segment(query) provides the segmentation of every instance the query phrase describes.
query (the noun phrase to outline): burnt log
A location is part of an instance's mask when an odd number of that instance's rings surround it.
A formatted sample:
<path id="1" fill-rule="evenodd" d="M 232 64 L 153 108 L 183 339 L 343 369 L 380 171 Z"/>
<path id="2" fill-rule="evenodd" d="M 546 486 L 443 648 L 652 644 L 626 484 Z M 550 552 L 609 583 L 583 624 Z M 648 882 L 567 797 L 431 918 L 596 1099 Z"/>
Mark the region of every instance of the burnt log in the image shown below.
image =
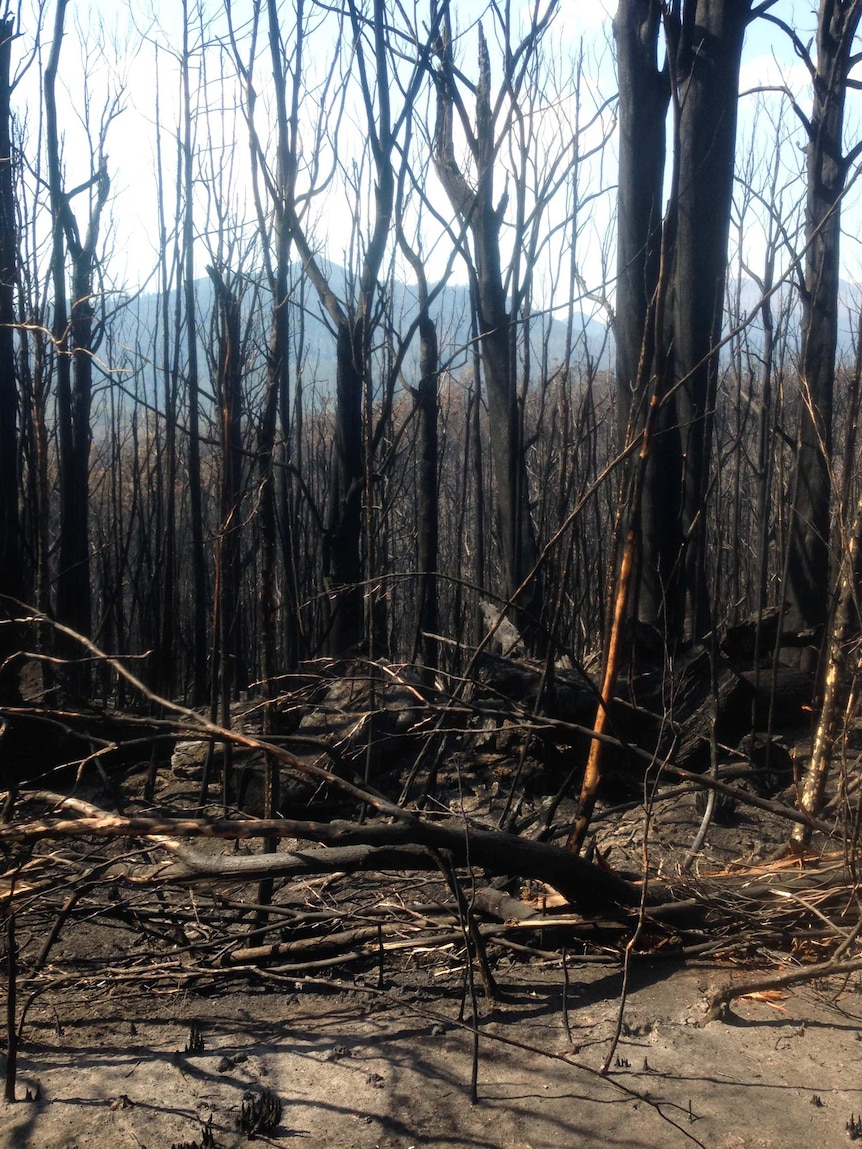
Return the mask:
<path id="1" fill-rule="evenodd" d="M 755 698 L 754 729 L 766 730 L 769 725 L 793 727 L 811 723 L 811 707 L 815 692 L 815 677 L 803 668 L 779 665 L 774 668 L 744 671 L 741 676 L 751 687 Z"/>
<path id="2" fill-rule="evenodd" d="M 725 662 L 717 674 L 717 695 L 713 697 L 708 673 L 704 673 L 699 686 L 689 684 L 681 705 L 674 712 L 679 739 L 672 759 L 676 764 L 694 772 L 704 772 L 709 766 L 713 732 L 722 757 L 726 759 L 726 750 L 739 748 L 751 735 L 782 727 L 795 727 L 810 721 L 810 707 L 814 685 L 811 675 L 801 669 L 782 665 L 770 669 L 739 671 Z M 744 754 L 751 747 L 743 747 Z"/>
<path id="3" fill-rule="evenodd" d="M 282 819 L 244 821 L 110 816 L 79 800 L 58 799 L 58 809 L 94 810 L 93 816 L 15 824 L 0 828 L 0 844 L 83 837 L 147 837 L 170 851 L 172 860 L 162 865 L 143 866 L 118 863 L 110 872 L 135 883 L 193 885 L 200 882 L 253 881 L 261 878 L 355 870 L 426 870 L 439 868 L 439 854 L 446 851 L 456 865 L 484 869 L 495 875 L 533 879 L 551 885 L 582 911 L 610 913 L 615 905 L 626 916 L 641 903 L 641 887 L 622 877 L 558 847 L 496 830 L 430 821 L 402 812 L 398 822 L 302 822 Z M 273 837 L 300 839 L 290 852 L 252 856 L 199 854 L 181 843 L 180 838 L 215 837 L 234 839 Z M 306 847 L 308 840 L 327 844 L 325 849 Z"/>
<path id="4" fill-rule="evenodd" d="M 785 612 L 776 608 L 765 609 L 758 615 L 751 616 L 732 626 L 728 627 L 720 644 L 721 653 L 735 665 L 741 669 L 751 667 L 755 660 L 772 659 L 779 638 L 782 618 Z"/>
<path id="5" fill-rule="evenodd" d="M 543 666 L 487 654 L 482 656 L 473 707 L 478 713 L 510 716 L 513 705 L 523 715 L 534 715 L 552 724 L 541 735 L 548 740 L 572 742 L 587 748 L 600 699 L 599 688 L 586 672 L 556 668 L 546 683 Z M 627 744 L 651 751 L 655 748 L 661 726 L 660 716 L 639 698 L 637 689 L 630 692 L 627 685 L 611 700 L 607 732 L 612 743 L 616 740 L 624 758 Z M 559 723 L 559 729 L 555 731 L 552 725 Z"/>
<path id="6" fill-rule="evenodd" d="M 735 748 L 752 729 L 752 707 L 756 696 L 752 684 L 730 666 L 724 666 L 717 676 L 717 695 L 713 698 L 708 675 L 699 698 L 689 697 L 690 712 L 682 723 L 674 758 L 676 764 L 694 772 L 702 772 L 709 769 L 713 732 L 719 746 Z"/>
<path id="7" fill-rule="evenodd" d="M 771 794 L 786 785 L 787 755 L 768 739 L 757 755 L 752 736 L 783 726 L 794 726 L 808 721 L 814 679 L 800 668 L 781 665 L 768 669 L 739 671 L 728 659 L 720 658 L 714 675 L 712 653 L 700 646 L 677 659 L 671 673 L 665 665 L 642 666 L 638 673 L 623 680 L 609 710 L 609 771 L 605 783 L 615 795 L 625 789 L 627 776 L 640 778 L 645 764 L 658 755 L 693 774 L 704 774 L 710 767 L 713 736 L 719 749 L 719 762 L 758 775 L 753 784 L 758 793 Z M 474 705 L 480 712 L 504 713 L 513 705 L 548 722 L 541 736 L 548 742 L 565 742 L 573 747 L 576 761 L 586 754 L 598 702 L 598 689 L 585 674 L 556 669 L 549 687 L 543 687 L 542 667 L 497 656 L 484 656 Z M 573 769 L 571 753 L 564 764 Z"/>

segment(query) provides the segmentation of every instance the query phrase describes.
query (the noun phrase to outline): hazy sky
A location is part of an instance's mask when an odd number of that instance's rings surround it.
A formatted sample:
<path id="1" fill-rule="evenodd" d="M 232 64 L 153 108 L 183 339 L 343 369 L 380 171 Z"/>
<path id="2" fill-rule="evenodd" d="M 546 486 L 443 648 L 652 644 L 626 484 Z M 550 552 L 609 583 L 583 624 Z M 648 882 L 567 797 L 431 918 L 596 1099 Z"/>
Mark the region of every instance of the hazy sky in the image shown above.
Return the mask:
<path id="1" fill-rule="evenodd" d="M 108 129 L 107 140 L 115 222 L 113 276 L 130 287 L 144 280 L 154 264 L 158 244 L 155 172 L 157 71 L 163 166 L 169 187 L 173 182 L 179 102 L 176 54 L 181 44 L 181 5 L 179 0 L 70 0 L 60 70 L 64 93 L 61 109 L 69 187 L 89 175 L 87 132 L 96 133 L 105 103 L 117 92 L 123 109 Z M 216 51 L 214 42 L 225 37 L 224 6 L 207 0 L 204 35 L 212 44 L 205 57 L 196 53 L 192 66 L 195 83 L 196 128 L 201 142 L 209 132 L 216 148 L 199 174 L 198 189 L 202 222 L 207 205 L 207 187 L 222 178 L 221 194 L 233 200 L 234 211 L 251 213 L 247 135 L 232 83 L 230 55 Z M 563 0 L 551 32 L 551 46 L 558 57 L 583 51 L 583 100 L 585 112 L 615 91 L 610 25 L 614 4 L 608 0 Z M 766 21 L 757 21 L 749 31 L 742 72 L 742 91 L 768 84 L 786 84 L 798 95 L 802 108 L 810 106 L 806 73 L 783 34 Z M 607 190 L 592 201 L 579 252 L 587 280 L 599 281 L 603 274 L 600 256 L 612 226 L 614 167 L 613 154 L 593 160 L 582 176 Z M 779 95 L 745 95 L 740 104 L 740 133 L 762 141 L 764 166 L 774 152 L 775 126 L 783 100 Z M 349 240 L 349 214 L 343 210 L 343 190 L 336 189 L 335 199 L 322 210 L 322 224 L 329 255 L 339 261 Z M 38 129 L 38 68 L 33 66 L 20 83 L 15 102 L 20 115 L 27 118 L 31 161 Z M 802 0 L 779 0 L 773 11 L 794 26 L 807 41 L 815 28 L 811 4 Z M 465 69 L 474 57 L 476 33 L 471 25 L 485 9 L 484 3 L 453 3 L 460 27 L 466 29 L 462 49 Z M 849 196 L 846 218 L 850 235 L 843 254 L 848 275 L 860 279 L 856 195 Z M 16 43 L 18 63 L 26 59 L 33 35 L 34 0 L 23 0 L 19 6 L 22 35 Z M 325 35 L 310 40 L 309 67 L 325 69 L 328 42 Z M 749 260 L 756 264 L 762 242 L 755 226 L 745 231 Z M 44 61 L 52 31 L 55 4 L 48 2 L 42 34 Z M 251 0 L 233 0 L 234 21 L 239 27 L 251 11 Z M 860 127 L 854 94 L 848 118 L 848 140 L 852 143 Z M 265 89 L 268 70 L 264 53 L 258 60 L 258 87 Z M 799 132 L 792 114 L 785 114 L 784 135 Z M 206 123 L 206 106 L 225 109 L 217 120 Z M 798 165 L 798 139 L 787 150 L 788 161 Z M 430 255 L 432 272 L 444 262 Z M 85 83 L 90 92 L 89 110 L 83 97 Z M 192 44 L 200 42 L 200 28 L 192 32 Z M 353 134 L 358 154 L 361 137 L 358 131 Z M 342 138 L 341 149 L 349 147 L 349 133 Z M 345 124 L 356 109 L 348 105 Z M 196 12 L 199 4 L 189 1 L 190 12 Z"/>

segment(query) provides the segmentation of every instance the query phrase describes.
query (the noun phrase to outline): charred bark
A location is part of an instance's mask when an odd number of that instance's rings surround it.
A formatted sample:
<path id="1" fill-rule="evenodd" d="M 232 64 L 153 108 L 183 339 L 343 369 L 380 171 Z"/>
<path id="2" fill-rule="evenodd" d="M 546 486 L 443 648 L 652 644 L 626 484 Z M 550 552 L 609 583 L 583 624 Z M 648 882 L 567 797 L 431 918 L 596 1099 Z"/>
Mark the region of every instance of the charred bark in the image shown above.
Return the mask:
<path id="1" fill-rule="evenodd" d="M 11 130 L 11 46 L 14 33 L 14 22 L 11 18 L 0 24 L 0 619 L 9 620 L 15 612 L 5 598 L 20 599 L 25 598 L 18 498 L 18 429 L 17 378 L 14 341 L 15 309 L 15 293 L 18 276 L 18 260 Z M 11 626 L 5 624 L 0 630 L 0 667 L 4 664 L 6 657 L 17 649 L 18 637 Z M 9 695 L 4 680 L 3 693 Z"/>
<path id="2" fill-rule="evenodd" d="M 816 63 L 813 67 L 813 107 L 807 130 L 806 260 L 803 299 L 802 388 L 799 417 L 793 519 L 788 558 L 788 594 L 791 605 L 790 620 L 795 629 L 821 631 L 829 612 L 829 564 L 833 395 L 837 344 L 840 225 L 840 206 L 850 159 L 843 153 L 843 124 L 849 73 L 853 63 L 852 47 L 862 13 L 861 0 L 821 0 L 818 16 Z"/>
<path id="3" fill-rule="evenodd" d="M 495 474 L 496 507 L 500 528 L 504 574 L 503 596 L 514 601 L 517 590 L 535 568 L 538 553 L 530 510 L 528 483 L 511 330 L 513 318 L 509 311 L 501 264 L 500 233 L 506 206 L 506 194 L 495 205 L 493 180 L 497 146 L 490 88 L 490 62 L 485 38 L 479 26 L 479 82 L 476 89 L 475 131 L 469 139 L 477 186 L 473 188 L 456 162 L 453 138 L 453 123 L 456 104 L 455 73 L 451 47 L 451 34 L 446 21 L 446 32 L 440 44 L 439 66 L 435 76 L 437 88 L 437 117 L 434 142 L 434 166 L 455 212 L 471 234 L 473 242 L 473 265 L 471 269 L 478 320 L 478 332 L 488 403 L 489 435 Z M 543 604 L 538 571 L 515 602 L 524 614 L 519 628 L 537 644 L 536 624 Z"/>
<path id="4" fill-rule="evenodd" d="M 203 503 L 199 428 L 200 404 L 196 307 L 194 284 L 194 217 L 193 213 L 194 181 L 193 159 L 188 0 L 183 0 L 183 43 L 182 66 L 183 103 L 182 179 L 184 206 L 182 225 L 183 239 L 183 286 L 187 363 L 188 482 L 191 529 L 193 604 L 192 644 L 193 682 L 193 703 L 198 705 L 204 704 L 208 693 L 207 607 L 208 597 L 206 560 L 204 548 Z"/>
<path id="5" fill-rule="evenodd" d="M 658 44 L 661 21 L 661 0 L 621 0 L 613 23 L 619 88 L 619 158 L 616 310 L 615 317 L 617 411 L 619 447 L 623 450 L 635 428 L 631 426 L 633 400 L 637 401 L 635 425 L 643 421 L 643 393 L 638 391 L 642 359 L 652 361 L 654 332 L 648 316 L 658 284 L 663 206 L 662 201 L 666 148 L 666 116 L 670 93 L 667 74 L 658 67 Z"/>
<path id="6" fill-rule="evenodd" d="M 54 293 L 54 318 L 52 326 L 56 352 L 56 387 L 58 418 L 60 510 L 59 567 L 57 578 L 57 612 L 59 619 L 84 636 L 91 634 L 91 589 L 89 535 L 89 460 L 91 439 L 92 357 L 96 342 L 92 278 L 101 217 L 110 189 L 105 156 L 100 156 L 98 169 L 76 193 L 95 188 L 83 239 L 63 183 L 55 87 L 64 30 L 66 0 L 60 0 L 57 6 L 52 47 L 44 78 L 49 190 L 53 222 L 52 277 Z M 72 262 L 72 306 L 68 306 L 65 257 L 67 250 Z M 86 690 L 85 676 L 80 672 L 78 686 Z"/>
<path id="7" fill-rule="evenodd" d="M 429 672 L 436 668 L 438 660 L 438 591 L 437 586 L 439 519 L 438 490 L 438 348 L 436 327 L 425 307 L 419 319 L 420 349 L 420 379 L 417 396 L 419 419 L 420 466 L 419 471 L 419 516 L 417 553 L 419 573 L 417 655 Z"/>
<path id="8" fill-rule="evenodd" d="M 641 336 L 640 361 L 633 407 L 646 422 L 648 400 L 654 404 L 639 530 L 637 617 L 663 632 L 671 646 L 699 638 L 710 628 L 710 607 L 706 587 L 706 506 L 709 481 L 729 222 L 732 195 L 740 57 L 751 0 L 683 0 L 662 8 L 674 126 L 674 167 L 672 191 L 662 237 L 667 296 L 653 318 L 647 301 L 660 290 L 657 278 L 653 287 L 656 235 L 654 208 L 660 170 L 654 153 L 656 129 L 641 125 L 641 136 L 634 135 L 641 109 L 629 106 L 644 99 L 656 112 L 661 106 L 663 80 L 654 63 L 658 15 L 653 4 L 622 4 L 614 22 L 621 63 L 621 142 L 620 233 L 624 257 L 622 340 L 619 387 L 629 387 L 637 342 L 631 322 L 641 322 Z M 628 437 L 627 398 L 620 405 L 626 424 L 619 437 Z"/>

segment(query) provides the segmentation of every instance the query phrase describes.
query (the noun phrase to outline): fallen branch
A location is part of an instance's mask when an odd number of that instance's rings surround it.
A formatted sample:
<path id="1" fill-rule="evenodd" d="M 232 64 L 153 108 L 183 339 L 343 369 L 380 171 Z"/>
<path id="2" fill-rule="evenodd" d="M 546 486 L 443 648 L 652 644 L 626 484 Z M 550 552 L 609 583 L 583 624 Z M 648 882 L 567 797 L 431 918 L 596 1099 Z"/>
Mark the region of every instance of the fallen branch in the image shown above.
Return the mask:
<path id="1" fill-rule="evenodd" d="M 146 837 L 172 852 L 174 860 L 163 865 L 129 865 L 112 870 L 137 883 L 181 884 L 208 879 L 249 881 L 265 876 L 282 877 L 288 874 L 332 872 L 337 869 L 428 869 L 437 867 L 428 851 L 450 851 L 457 865 L 477 865 L 498 874 L 531 878 L 551 884 L 581 909 L 638 906 L 641 896 L 638 886 L 561 848 L 498 831 L 437 823 L 418 818 L 396 823 L 304 822 L 282 819 L 185 819 L 126 817 L 104 814 L 55 821 L 46 819 L 0 827 L 0 845 L 48 839 Z M 177 838 L 206 837 L 232 840 L 265 837 L 294 838 L 331 844 L 327 850 L 296 850 L 274 855 L 212 857 L 181 846 Z"/>
<path id="2" fill-rule="evenodd" d="M 798 968 L 779 975 L 763 976 L 737 983 L 727 983 L 712 994 L 709 1000 L 707 1021 L 728 1019 L 730 1001 L 751 994 L 775 990 L 837 974 L 847 974 L 862 970 L 862 957 L 846 960 L 833 958 L 825 962 Z"/>

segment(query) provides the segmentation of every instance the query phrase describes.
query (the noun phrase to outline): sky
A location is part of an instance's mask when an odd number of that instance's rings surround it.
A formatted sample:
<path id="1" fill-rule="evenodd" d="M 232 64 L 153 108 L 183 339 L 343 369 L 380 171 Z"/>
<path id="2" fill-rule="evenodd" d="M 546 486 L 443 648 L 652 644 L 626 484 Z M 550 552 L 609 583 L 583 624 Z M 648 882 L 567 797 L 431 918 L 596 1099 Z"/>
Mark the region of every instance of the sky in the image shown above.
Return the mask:
<path id="1" fill-rule="evenodd" d="M 113 249 L 111 267 L 117 283 L 130 288 L 146 283 L 154 265 L 158 243 L 155 169 L 158 95 L 163 167 L 171 184 L 180 104 L 176 55 L 181 42 L 180 0 L 70 0 L 60 70 L 64 91 L 61 108 L 68 186 L 84 180 L 90 172 L 87 131 L 96 132 L 105 102 L 117 92 L 123 110 L 109 125 L 106 144 L 112 181 Z M 766 21 L 756 21 L 748 33 L 741 76 L 740 134 L 763 152 L 754 169 L 767 167 L 774 152 L 776 130 L 789 137 L 788 164 L 798 165 L 798 124 L 787 112 L 778 129 L 784 98 L 774 93 L 756 94 L 751 90 L 767 85 L 788 85 L 805 109 L 810 103 L 806 69 L 795 57 L 786 37 Z M 202 220 L 208 206 L 207 185 L 222 180 L 220 194 L 237 213 L 251 213 L 247 134 L 234 91 L 220 86 L 219 68 L 230 69 L 229 57 L 210 51 L 203 69 L 197 54 L 194 61 L 196 125 L 203 139 L 205 106 L 223 107 L 223 116 L 212 126 L 215 149 L 198 175 L 197 187 Z M 551 33 L 551 48 L 558 59 L 582 53 L 582 113 L 586 115 L 615 92 L 610 26 L 615 0 L 562 0 Z M 608 237 L 612 230 L 614 163 L 612 152 L 585 163 L 582 177 L 590 208 L 582 217 L 578 253 L 587 288 L 599 288 L 608 275 Z M 350 242 L 350 213 L 343 210 L 343 187 L 328 201 L 321 200 L 316 240 L 333 260 L 340 261 Z M 37 57 L 18 85 L 14 99 L 17 114 L 27 122 L 29 159 L 34 164 L 39 110 Z M 862 280 L 858 196 L 849 194 L 846 211 L 845 275 Z M 779 0 L 773 11 L 809 39 L 815 25 L 809 0 Z M 21 0 L 17 64 L 21 68 L 31 50 L 36 0 Z M 475 50 L 475 32 L 470 26 L 486 5 L 471 0 L 453 5 L 461 26 L 468 28 L 461 54 L 467 62 Z M 762 261 L 763 233 L 753 222 L 742 231 L 746 262 L 753 267 Z M 208 0 L 206 10 L 221 13 L 202 33 L 210 39 L 223 38 L 226 30 L 222 4 Z M 44 16 L 42 62 L 48 52 L 55 3 L 48 0 Z M 855 96 L 848 117 L 848 143 L 852 143 L 862 129 Z M 428 256 L 431 278 L 445 268 L 445 244 Z M 598 138 L 612 113 L 607 110 L 582 141 L 585 148 Z M 237 26 L 251 12 L 251 0 L 232 0 Z M 258 66 L 258 86 L 266 88 L 266 58 L 261 56 Z M 325 72 L 326 49 L 318 61 L 312 54 L 308 67 Z M 340 159 L 351 146 L 349 130 L 341 136 Z M 559 133 L 566 118 L 555 115 L 550 132 Z M 344 119 L 348 126 L 357 107 L 350 101 Z M 532 3 L 512 7 L 515 14 L 532 10 Z M 357 154 L 363 139 L 358 129 L 353 133 Z M 438 188 L 434 206 L 447 207 Z M 788 204 L 798 194 L 788 185 Z"/>

